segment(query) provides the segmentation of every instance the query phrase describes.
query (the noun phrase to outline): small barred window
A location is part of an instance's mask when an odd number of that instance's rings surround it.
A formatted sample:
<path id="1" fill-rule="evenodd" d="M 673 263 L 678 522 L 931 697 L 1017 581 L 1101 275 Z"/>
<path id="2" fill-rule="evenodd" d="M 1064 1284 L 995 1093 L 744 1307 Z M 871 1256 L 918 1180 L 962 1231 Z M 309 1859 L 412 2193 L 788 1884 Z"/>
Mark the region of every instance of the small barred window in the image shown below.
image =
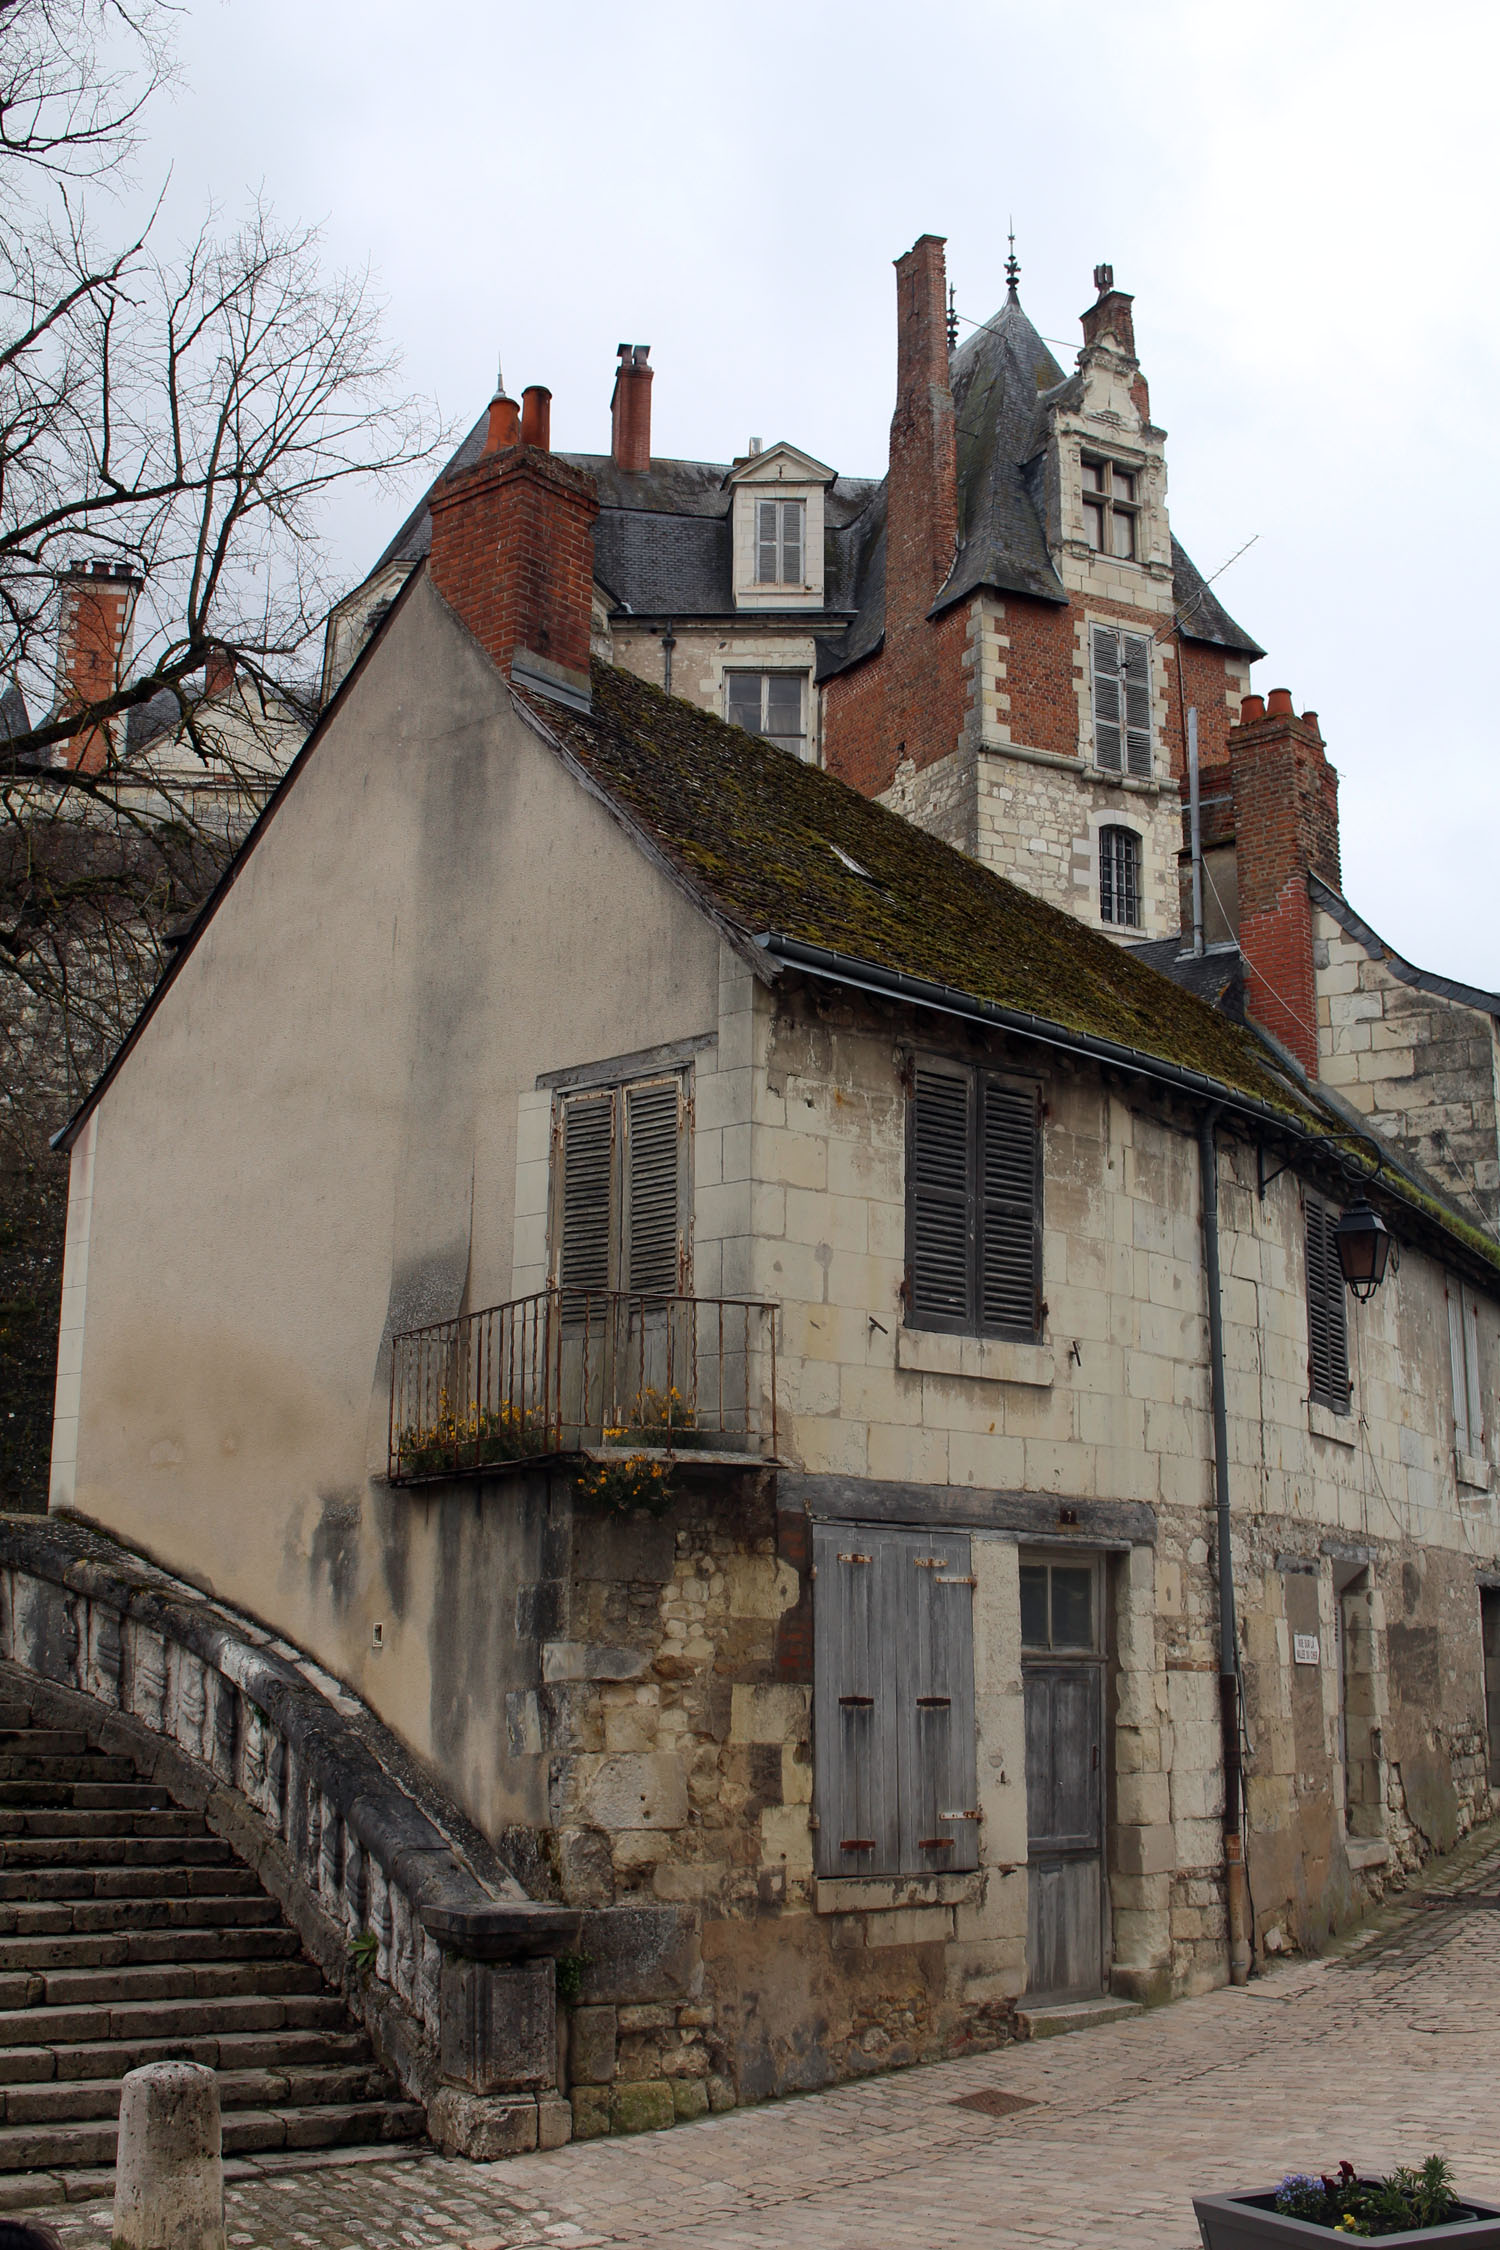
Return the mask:
<path id="1" fill-rule="evenodd" d="M 1121 826 L 1107 826 L 1099 832 L 1100 916 L 1105 923 L 1134 928 L 1141 926 L 1141 839 L 1135 831 Z"/>

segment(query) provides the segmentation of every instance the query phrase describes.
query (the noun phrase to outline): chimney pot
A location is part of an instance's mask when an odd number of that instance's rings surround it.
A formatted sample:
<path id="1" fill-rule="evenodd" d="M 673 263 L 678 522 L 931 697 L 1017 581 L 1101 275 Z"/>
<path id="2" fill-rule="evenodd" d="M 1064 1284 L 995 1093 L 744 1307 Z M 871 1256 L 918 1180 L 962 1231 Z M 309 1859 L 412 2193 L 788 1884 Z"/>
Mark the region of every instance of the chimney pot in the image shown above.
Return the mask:
<path id="1" fill-rule="evenodd" d="M 1264 698 L 1256 692 L 1245 696 L 1242 700 L 1240 714 L 1240 724 L 1247 725 L 1263 719 L 1267 713 Z"/>
<path id="2" fill-rule="evenodd" d="M 497 393 L 490 402 L 488 426 L 483 451 L 487 455 L 513 447 L 521 441 L 519 411 L 515 402 L 502 393 Z"/>
<path id="3" fill-rule="evenodd" d="M 527 386 L 523 393 L 520 432 L 522 443 L 550 452 L 550 407 L 552 395 L 548 387 L 537 385 Z"/>
<path id="4" fill-rule="evenodd" d="M 1318 712 L 1314 710 L 1303 711 L 1302 718 L 1302 723 L 1314 733 L 1320 735 Z"/>
<path id="5" fill-rule="evenodd" d="M 1266 706 L 1267 716 L 1295 716 L 1292 699 L 1289 691 L 1284 688 L 1271 689 Z"/>

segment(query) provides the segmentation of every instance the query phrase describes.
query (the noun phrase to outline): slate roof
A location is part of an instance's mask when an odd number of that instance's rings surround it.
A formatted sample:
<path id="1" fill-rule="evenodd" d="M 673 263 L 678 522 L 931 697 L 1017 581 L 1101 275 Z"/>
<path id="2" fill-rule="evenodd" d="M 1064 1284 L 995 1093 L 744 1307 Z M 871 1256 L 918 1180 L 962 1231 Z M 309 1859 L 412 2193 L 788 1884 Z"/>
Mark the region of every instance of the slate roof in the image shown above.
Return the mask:
<path id="1" fill-rule="evenodd" d="M 1061 604 L 1068 600 L 1047 545 L 1041 467 L 1047 406 L 1067 403 L 1080 388 L 1077 374 L 1066 376 L 1013 295 L 994 318 L 969 336 L 950 362 L 957 427 L 959 542 L 953 569 L 936 606 L 945 606 L 982 586 Z M 732 494 L 723 487 L 730 464 L 655 459 L 646 474 L 626 474 L 608 456 L 568 453 L 559 458 L 595 477 L 601 509 L 594 534 L 598 577 L 622 612 L 644 616 L 702 617 L 734 615 L 729 518 Z M 879 647 L 884 628 L 886 481 L 839 476 L 825 494 L 825 607 L 806 619 L 818 634 L 818 679 L 850 667 Z M 1174 537 L 1174 596 L 1186 636 L 1256 658 L 1264 653 L 1224 609 Z M 417 562 L 430 548 L 429 495 L 424 495 L 374 566 Z M 442 474 L 479 459 L 487 427 L 487 411 L 461 442 Z"/>

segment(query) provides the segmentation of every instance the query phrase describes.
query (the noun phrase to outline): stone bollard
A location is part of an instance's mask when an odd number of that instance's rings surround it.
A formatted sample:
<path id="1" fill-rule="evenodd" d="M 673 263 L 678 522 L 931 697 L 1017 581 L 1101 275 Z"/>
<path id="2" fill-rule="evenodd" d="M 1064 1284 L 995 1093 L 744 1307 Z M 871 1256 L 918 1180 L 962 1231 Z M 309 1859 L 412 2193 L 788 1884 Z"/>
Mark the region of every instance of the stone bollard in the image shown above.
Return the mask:
<path id="1" fill-rule="evenodd" d="M 225 2250 L 219 2097 L 215 2071 L 190 2062 L 166 2061 L 128 2071 L 122 2082 L 113 2223 L 113 2250 Z"/>

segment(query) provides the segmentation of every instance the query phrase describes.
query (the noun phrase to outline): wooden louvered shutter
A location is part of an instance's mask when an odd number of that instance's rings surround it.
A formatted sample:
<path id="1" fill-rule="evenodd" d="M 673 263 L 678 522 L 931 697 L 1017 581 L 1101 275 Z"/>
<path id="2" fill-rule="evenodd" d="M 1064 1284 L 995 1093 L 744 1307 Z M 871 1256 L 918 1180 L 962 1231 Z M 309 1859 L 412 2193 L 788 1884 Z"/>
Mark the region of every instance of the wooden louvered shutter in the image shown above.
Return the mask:
<path id="1" fill-rule="evenodd" d="M 756 504 L 757 516 L 757 582 L 772 584 L 778 582 L 779 569 L 778 504 L 774 501 L 761 501 Z"/>
<path id="2" fill-rule="evenodd" d="M 1326 1204 L 1309 1195 L 1305 1207 L 1309 1349 L 1309 1397 L 1338 1413 L 1348 1413 L 1350 1400 L 1343 1278 L 1337 1252 L 1334 1215 Z"/>
<path id="3" fill-rule="evenodd" d="M 1484 1416 L 1479 1347 L 1477 1300 L 1467 1288 L 1462 1293 L 1464 1320 L 1465 1360 L 1468 1396 L 1469 1450 L 1476 1457 L 1483 1457 L 1485 1442 Z"/>
<path id="4" fill-rule="evenodd" d="M 1118 772 L 1122 766 L 1122 722 L 1119 637 L 1114 629 L 1095 625 L 1091 629 L 1093 717 L 1094 723 L 1095 763 L 1104 770 Z"/>
<path id="5" fill-rule="evenodd" d="M 782 502 L 782 552 L 781 575 L 782 582 L 792 585 L 801 585 L 803 578 L 803 532 L 804 504 L 799 501 Z"/>
<path id="6" fill-rule="evenodd" d="M 611 1286 L 612 1216 L 616 1101 L 613 1093 L 577 1095 L 564 1101 L 561 1124 L 561 1185 L 558 1210 L 559 1244 L 557 1271 L 559 1285 L 568 1290 L 605 1291 Z"/>
<path id="7" fill-rule="evenodd" d="M 1455 1451 L 1472 1455 L 1476 1450 L 1470 1440 L 1468 1405 L 1468 1372 L 1463 1297 L 1460 1283 L 1450 1278 L 1446 1287 L 1455 1437 Z"/>
<path id="8" fill-rule="evenodd" d="M 980 1083 L 978 1283 L 981 1330 L 1031 1340 L 1040 1333 L 1040 1240 L 1039 1177 L 1040 1137 L 1039 1092 L 1036 1087 L 988 1077 Z"/>
<path id="9" fill-rule="evenodd" d="M 897 1761 L 901 1872 L 969 1871 L 978 1865 L 978 1823 L 965 1815 L 976 1809 L 976 1755 L 973 1668 L 973 1598 L 969 1537 L 945 1532 L 901 1534 L 893 1563 L 902 1575 L 899 1602 L 900 1641 L 894 1652 L 898 1689 Z"/>
<path id="10" fill-rule="evenodd" d="M 1151 716 L 1151 641 L 1145 636 L 1128 634 L 1123 636 L 1124 714 L 1128 772 L 1133 776 L 1150 779 L 1152 773 Z"/>
<path id="11" fill-rule="evenodd" d="M 919 1061 L 915 1067 L 909 1134 L 908 1237 L 909 1316 L 912 1326 L 969 1333 L 973 1326 L 973 1239 L 972 1161 L 974 1088 L 970 1072 L 936 1067 Z"/>
<path id="12" fill-rule="evenodd" d="M 826 1877 L 893 1874 L 899 1871 L 896 1655 L 901 1643 L 901 1621 L 895 1605 L 900 1579 L 887 1563 L 893 1535 L 850 1524 L 814 1525 L 814 1741 L 818 1871 Z"/>
<path id="13" fill-rule="evenodd" d="M 664 1297 L 676 1294 L 680 1286 L 682 1109 L 680 1080 L 674 1079 L 627 1088 L 625 1096 L 624 1187 L 625 1191 L 623 1287 L 633 1294 Z"/>

